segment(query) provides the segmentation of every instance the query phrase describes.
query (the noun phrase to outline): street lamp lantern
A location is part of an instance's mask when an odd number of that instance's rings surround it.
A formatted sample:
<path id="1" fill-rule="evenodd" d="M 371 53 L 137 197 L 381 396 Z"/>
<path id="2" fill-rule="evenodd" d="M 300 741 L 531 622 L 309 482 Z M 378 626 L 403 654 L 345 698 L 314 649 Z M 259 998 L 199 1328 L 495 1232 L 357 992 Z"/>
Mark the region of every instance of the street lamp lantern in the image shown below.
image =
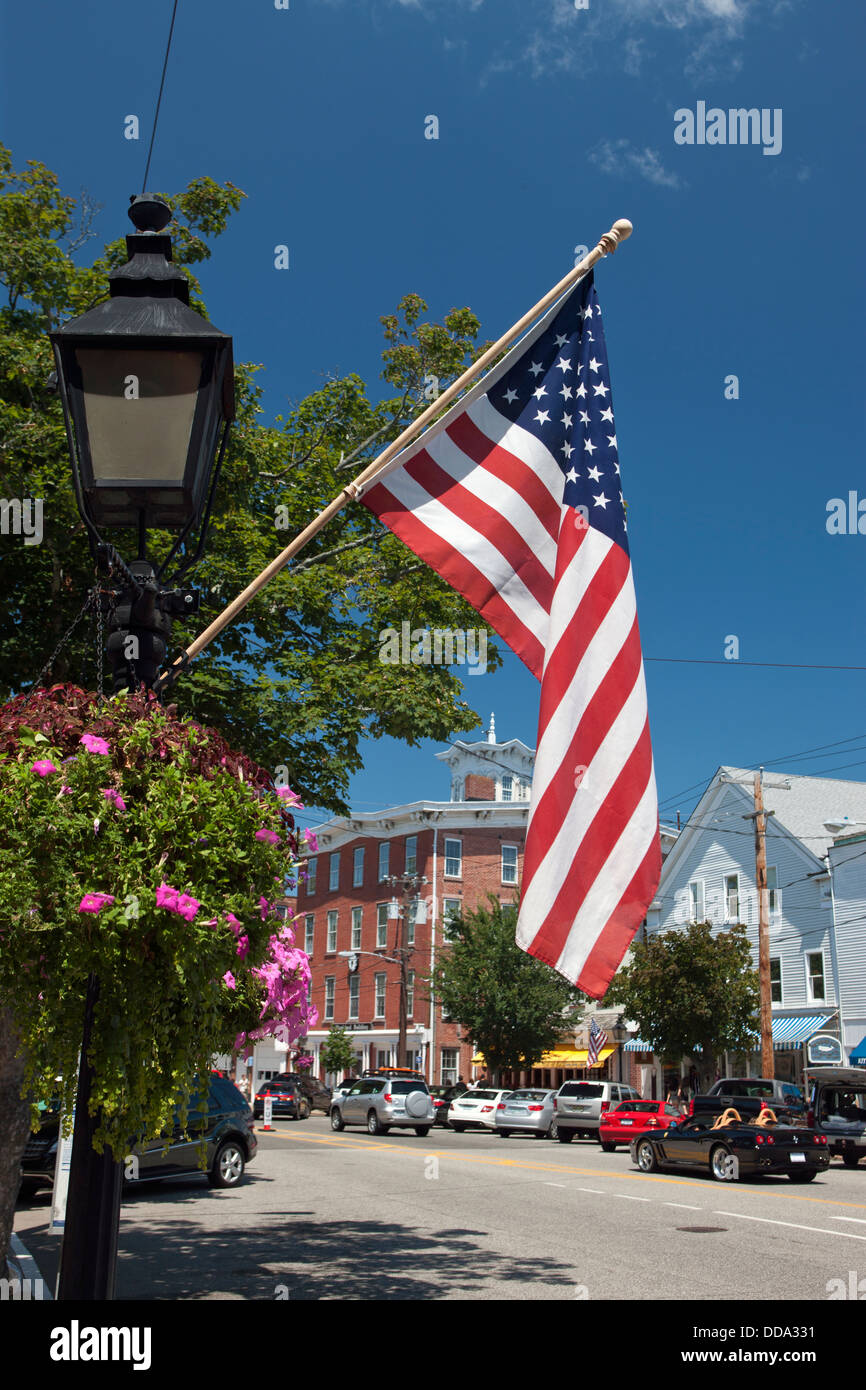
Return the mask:
<path id="1" fill-rule="evenodd" d="M 129 262 L 109 274 L 110 297 L 51 333 L 79 505 L 89 526 L 188 528 L 198 519 L 205 503 L 221 435 L 234 416 L 232 340 L 189 306 L 189 284 L 172 260 L 171 238 L 163 232 L 172 217 L 169 205 L 149 193 L 131 200 L 129 215 L 137 231 L 126 237 Z"/>

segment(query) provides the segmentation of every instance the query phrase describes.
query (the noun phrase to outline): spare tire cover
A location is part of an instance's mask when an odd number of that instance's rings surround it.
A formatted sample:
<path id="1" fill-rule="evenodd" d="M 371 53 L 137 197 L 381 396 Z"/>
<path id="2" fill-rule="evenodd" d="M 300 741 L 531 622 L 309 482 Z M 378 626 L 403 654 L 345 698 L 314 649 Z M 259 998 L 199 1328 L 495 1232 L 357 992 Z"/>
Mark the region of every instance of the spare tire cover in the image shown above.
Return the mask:
<path id="1" fill-rule="evenodd" d="M 429 1104 L 429 1097 L 427 1093 L 420 1091 L 412 1091 L 406 1098 L 406 1110 L 409 1115 L 414 1118 L 425 1118 L 428 1116 Z"/>

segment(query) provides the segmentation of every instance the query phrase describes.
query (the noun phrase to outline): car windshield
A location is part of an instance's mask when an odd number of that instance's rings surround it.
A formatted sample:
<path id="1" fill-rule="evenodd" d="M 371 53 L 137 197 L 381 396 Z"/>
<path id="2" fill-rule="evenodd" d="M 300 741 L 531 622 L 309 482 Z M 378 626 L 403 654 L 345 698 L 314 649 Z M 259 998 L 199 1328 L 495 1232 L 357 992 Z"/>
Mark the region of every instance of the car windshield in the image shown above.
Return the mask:
<path id="1" fill-rule="evenodd" d="M 548 1092 L 541 1090 L 521 1090 L 511 1093 L 510 1099 L 520 1101 L 538 1101 L 542 1102 L 546 1099 Z"/>
<path id="2" fill-rule="evenodd" d="M 647 1112 L 658 1113 L 659 1109 L 659 1102 L 649 1101 L 626 1101 L 616 1105 L 614 1113 L 626 1112 L 633 1113 L 645 1113 Z"/>
<path id="3" fill-rule="evenodd" d="M 480 1099 L 484 1100 L 495 1099 L 499 1093 L 492 1090 L 473 1090 L 464 1094 L 458 1099 L 465 1100 L 469 1100 Z"/>
<path id="4" fill-rule="evenodd" d="M 568 1097 L 574 1096 L 582 1098 L 597 1098 L 602 1096 L 603 1092 L 603 1087 L 599 1084 L 580 1082 L 564 1084 L 559 1094 Z"/>
<path id="5" fill-rule="evenodd" d="M 413 1081 L 415 1082 L 395 1080 L 390 1083 L 389 1089 L 392 1094 L 401 1095 L 406 1095 L 415 1092 L 427 1093 L 427 1088 L 425 1082 Z"/>

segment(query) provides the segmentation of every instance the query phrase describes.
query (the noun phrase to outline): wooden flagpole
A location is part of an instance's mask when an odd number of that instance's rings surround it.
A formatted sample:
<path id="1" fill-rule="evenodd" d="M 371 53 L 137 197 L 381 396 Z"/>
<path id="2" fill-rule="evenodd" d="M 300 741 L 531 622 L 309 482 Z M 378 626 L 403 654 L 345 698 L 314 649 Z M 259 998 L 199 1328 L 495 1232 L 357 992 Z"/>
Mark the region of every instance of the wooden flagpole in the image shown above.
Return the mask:
<path id="1" fill-rule="evenodd" d="M 620 218 L 586 256 L 417 417 L 325 508 L 292 541 L 217 617 L 193 642 L 154 684 L 156 694 L 169 686 L 177 677 L 246 606 L 260 591 L 329 521 L 351 501 L 359 497 L 364 486 L 419 434 L 427 424 L 447 406 L 533 322 L 603 257 L 614 252 L 617 245 L 632 235 L 632 222 Z"/>

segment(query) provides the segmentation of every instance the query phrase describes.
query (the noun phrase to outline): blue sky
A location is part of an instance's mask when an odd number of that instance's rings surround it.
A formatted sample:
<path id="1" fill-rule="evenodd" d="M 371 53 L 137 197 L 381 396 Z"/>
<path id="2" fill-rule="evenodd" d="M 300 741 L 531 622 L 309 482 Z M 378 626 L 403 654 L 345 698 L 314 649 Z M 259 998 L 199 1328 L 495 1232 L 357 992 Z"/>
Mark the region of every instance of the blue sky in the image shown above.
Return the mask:
<path id="1" fill-rule="evenodd" d="M 866 496 L 863 460 L 862 63 L 866 25 L 860 0 L 818 7 L 801 0 L 590 0 L 585 10 L 568 0 L 296 0 L 282 11 L 270 0 L 180 0 L 149 186 L 169 191 L 202 174 L 237 183 L 248 196 L 202 274 L 211 319 L 234 337 L 237 358 L 263 363 L 267 419 L 320 384 L 325 373 L 357 371 L 378 390 L 380 320 L 408 290 L 422 294 L 437 318 L 454 305 L 471 305 L 488 337 L 497 337 L 572 266 L 576 245 L 593 245 L 617 216 L 635 222 L 633 239 L 595 272 L 605 323 L 643 642 L 647 663 L 649 706 L 663 816 L 687 812 L 718 763 L 785 765 L 791 754 L 842 739 L 850 743 L 790 768 L 861 779 L 866 762 L 864 671 L 767 669 L 746 662 L 866 667 L 863 645 L 865 534 L 827 534 L 829 499 Z M 125 231 L 128 195 L 140 191 L 172 0 L 137 9 L 91 0 L 87 6 L 21 6 L 3 15 L 2 129 L 18 166 L 35 157 L 56 170 L 66 193 L 85 187 L 100 205 L 99 239 Z M 373 743 L 352 790 L 357 809 L 447 793 L 447 781 L 431 752 Z M 495 709 L 499 735 L 534 744 L 539 688 L 508 653 L 502 672 L 466 679 L 466 697 L 485 719 Z M 758 107 L 777 123 L 779 153 L 765 155 L 762 144 L 676 144 L 675 112 Z M 740 662 L 697 666 L 723 660 L 727 636 L 738 637 Z M 124 140 L 124 117 L 140 116 L 141 139 Z M 290 270 L 275 271 L 273 247 L 289 246 Z M 725 378 L 738 377 L 739 399 L 725 400 Z M 439 139 L 424 139 L 429 115 L 439 117 Z"/>

